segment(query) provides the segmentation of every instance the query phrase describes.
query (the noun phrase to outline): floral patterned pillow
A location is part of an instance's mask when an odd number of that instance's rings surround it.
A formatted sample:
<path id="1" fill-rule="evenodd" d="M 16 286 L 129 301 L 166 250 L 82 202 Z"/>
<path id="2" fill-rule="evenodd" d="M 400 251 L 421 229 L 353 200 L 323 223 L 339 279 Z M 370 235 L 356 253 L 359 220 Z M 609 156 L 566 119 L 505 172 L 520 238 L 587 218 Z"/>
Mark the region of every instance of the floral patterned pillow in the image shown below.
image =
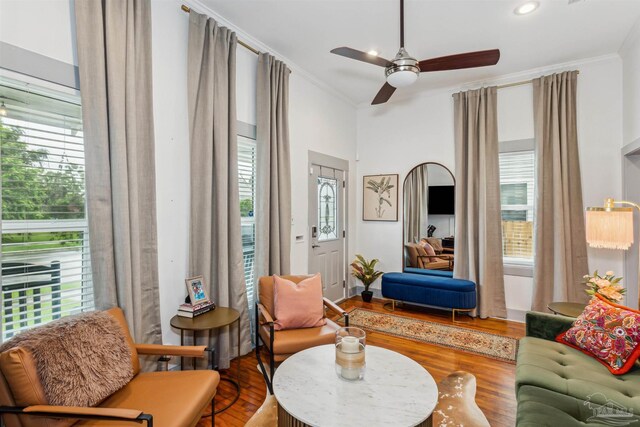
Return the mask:
<path id="1" fill-rule="evenodd" d="M 556 341 L 577 349 L 595 358 L 609 369 L 613 374 L 619 375 L 628 372 L 640 355 L 640 312 L 608 301 L 597 293 L 569 330 L 558 335 Z"/>

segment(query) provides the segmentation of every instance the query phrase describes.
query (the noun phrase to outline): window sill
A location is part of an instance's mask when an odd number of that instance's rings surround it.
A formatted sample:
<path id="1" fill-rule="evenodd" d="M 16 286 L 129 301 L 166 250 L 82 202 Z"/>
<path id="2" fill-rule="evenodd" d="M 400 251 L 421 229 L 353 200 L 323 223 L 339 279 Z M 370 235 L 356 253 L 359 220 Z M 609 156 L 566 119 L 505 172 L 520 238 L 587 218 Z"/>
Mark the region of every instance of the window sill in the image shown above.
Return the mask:
<path id="1" fill-rule="evenodd" d="M 529 277 L 533 277 L 533 264 L 512 263 L 506 262 L 504 264 L 504 274 L 507 275 L 512 276 Z"/>

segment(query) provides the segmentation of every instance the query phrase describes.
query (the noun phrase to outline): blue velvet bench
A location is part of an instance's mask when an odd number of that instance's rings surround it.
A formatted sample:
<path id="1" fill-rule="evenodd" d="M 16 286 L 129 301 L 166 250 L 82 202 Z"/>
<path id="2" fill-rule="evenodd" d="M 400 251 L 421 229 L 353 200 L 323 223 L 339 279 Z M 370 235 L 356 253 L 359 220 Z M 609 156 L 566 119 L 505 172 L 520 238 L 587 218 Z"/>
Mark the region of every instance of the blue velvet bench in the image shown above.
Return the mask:
<path id="1" fill-rule="evenodd" d="M 405 273 L 420 274 L 433 276 L 453 278 L 453 271 L 447 270 L 438 270 L 418 268 L 410 267 L 406 267 L 404 271 Z"/>
<path id="2" fill-rule="evenodd" d="M 441 271 L 437 274 L 432 274 L 407 272 L 401 273 L 397 272 L 385 273 L 382 277 L 382 297 L 392 300 L 393 309 L 395 309 L 395 301 L 420 304 L 452 310 L 452 317 L 455 322 L 456 312 L 471 311 L 476 308 L 477 297 L 476 292 L 476 284 L 472 281 L 452 278 L 451 272 Z M 435 272 L 439 270 L 422 270 Z M 441 273 L 450 273 L 445 276 Z"/>

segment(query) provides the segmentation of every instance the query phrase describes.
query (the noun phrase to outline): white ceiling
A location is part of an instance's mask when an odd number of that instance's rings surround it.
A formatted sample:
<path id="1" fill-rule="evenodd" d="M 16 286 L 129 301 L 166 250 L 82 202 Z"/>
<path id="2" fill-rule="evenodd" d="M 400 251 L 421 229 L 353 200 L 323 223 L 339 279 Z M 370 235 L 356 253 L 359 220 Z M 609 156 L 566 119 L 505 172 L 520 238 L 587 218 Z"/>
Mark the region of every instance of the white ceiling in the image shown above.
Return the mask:
<path id="1" fill-rule="evenodd" d="M 497 66 L 468 70 L 423 73 L 417 84 L 397 91 L 396 95 L 422 89 L 442 88 L 540 67 L 617 52 L 640 16 L 640 0 L 586 0 L 569 5 L 567 0 L 541 0 L 540 8 L 530 15 L 516 16 L 512 10 L 524 1 L 504 0 L 405 0 L 405 48 L 418 60 L 470 51 L 497 48 L 501 49 L 501 59 Z M 371 65 L 330 54 L 332 48 L 346 46 L 365 51 L 375 48 L 381 56 L 391 59 L 399 48 L 399 0 L 200 0 L 206 5 L 251 36 L 274 49 L 302 68 L 358 104 L 370 102 L 384 82 L 384 69 Z"/>

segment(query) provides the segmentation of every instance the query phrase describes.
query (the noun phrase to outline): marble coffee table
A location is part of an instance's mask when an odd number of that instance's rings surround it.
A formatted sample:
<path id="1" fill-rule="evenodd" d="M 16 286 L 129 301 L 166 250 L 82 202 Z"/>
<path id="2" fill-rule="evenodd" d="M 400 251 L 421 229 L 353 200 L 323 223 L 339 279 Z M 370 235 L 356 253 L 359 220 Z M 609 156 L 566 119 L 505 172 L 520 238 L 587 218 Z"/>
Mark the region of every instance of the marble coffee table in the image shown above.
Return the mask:
<path id="1" fill-rule="evenodd" d="M 323 345 L 302 351 L 286 359 L 276 370 L 273 382 L 274 393 L 279 405 L 278 426 L 302 426 L 326 427 L 345 426 L 356 427 L 396 426 L 400 427 L 431 426 L 431 416 L 438 399 L 437 385 L 427 370 L 411 359 L 396 352 L 373 346 L 366 346 L 366 371 L 364 380 L 352 382 L 340 379 L 335 372 L 335 345 Z"/>

